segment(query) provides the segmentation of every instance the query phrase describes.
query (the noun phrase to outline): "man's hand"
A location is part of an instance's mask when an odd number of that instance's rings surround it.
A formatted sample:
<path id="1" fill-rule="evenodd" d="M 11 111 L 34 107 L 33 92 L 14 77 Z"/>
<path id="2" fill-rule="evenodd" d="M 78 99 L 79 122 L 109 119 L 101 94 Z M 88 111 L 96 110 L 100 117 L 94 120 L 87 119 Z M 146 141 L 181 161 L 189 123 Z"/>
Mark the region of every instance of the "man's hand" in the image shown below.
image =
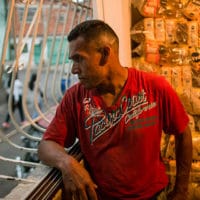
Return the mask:
<path id="1" fill-rule="evenodd" d="M 65 169 L 62 170 L 62 176 L 64 184 L 65 191 L 64 192 L 64 199 L 71 200 L 97 200 L 97 196 L 95 190 L 97 187 L 97 186 L 92 180 L 89 174 L 83 166 L 72 157 L 70 156 L 68 160 L 66 161 L 68 162 Z"/>
<path id="2" fill-rule="evenodd" d="M 38 151 L 39 157 L 44 163 L 54 167 L 60 170 L 61 171 L 65 190 L 64 192 L 63 199 L 72 200 L 97 200 L 97 197 L 95 189 L 97 188 L 96 184 L 93 182 L 89 174 L 83 166 L 74 158 L 66 153 L 66 152 L 62 146 L 55 142 L 50 140 L 42 140 L 40 143 Z"/>
<path id="3" fill-rule="evenodd" d="M 186 200 L 187 198 L 187 194 L 186 193 L 188 192 L 181 192 L 183 193 L 179 192 L 174 191 L 170 192 L 167 196 L 167 200 Z"/>

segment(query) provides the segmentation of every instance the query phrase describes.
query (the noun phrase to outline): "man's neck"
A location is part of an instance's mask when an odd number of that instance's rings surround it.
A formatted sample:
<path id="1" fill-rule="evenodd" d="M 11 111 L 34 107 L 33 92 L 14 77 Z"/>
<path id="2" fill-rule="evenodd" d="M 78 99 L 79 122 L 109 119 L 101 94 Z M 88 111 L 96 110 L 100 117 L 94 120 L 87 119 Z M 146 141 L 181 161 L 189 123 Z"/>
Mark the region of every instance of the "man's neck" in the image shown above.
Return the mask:
<path id="1" fill-rule="evenodd" d="M 109 83 L 104 83 L 97 88 L 96 90 L 98 93 L 102 98 L 107 106 L 110 106 L 115 104 L 119 97 L 124 87 L 128 77 L 128 72 L 127 68 L 123 68 L 120 73 L 116 73 L 114 77 L 109 81 L 107 82 Z"/>

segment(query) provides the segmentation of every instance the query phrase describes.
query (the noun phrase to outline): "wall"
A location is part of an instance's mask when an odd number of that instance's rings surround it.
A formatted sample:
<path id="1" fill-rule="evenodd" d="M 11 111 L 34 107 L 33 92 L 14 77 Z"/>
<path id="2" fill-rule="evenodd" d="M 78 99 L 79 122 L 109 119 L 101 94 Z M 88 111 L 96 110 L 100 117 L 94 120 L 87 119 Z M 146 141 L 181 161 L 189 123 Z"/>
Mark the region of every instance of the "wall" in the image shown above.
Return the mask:
<path id="1" fill-rule="evenodd" d="M 6 1 L 2 0 L 0 4 L 0 56 L 2 55 L 3 43 L 5 33 L 6 25 L 6 9 L 5 2 Z"/>
<path id="2" fill-rule="evenodd" d="M 119 37 L 120 43 L 120 48 L 119 50 L 120 56 L 121 65 L 130 67 L 131 65 L 131 56 L 130 35 L 130 1 L 128 0 L 114 0 L 116 1 L 110 0 L 94 0 L 93 2 L 94 18 L 99 19 L 101 19 L 108 23 L 116 32 Z M 113 5 L 114 2 L 114 7 Z"/>

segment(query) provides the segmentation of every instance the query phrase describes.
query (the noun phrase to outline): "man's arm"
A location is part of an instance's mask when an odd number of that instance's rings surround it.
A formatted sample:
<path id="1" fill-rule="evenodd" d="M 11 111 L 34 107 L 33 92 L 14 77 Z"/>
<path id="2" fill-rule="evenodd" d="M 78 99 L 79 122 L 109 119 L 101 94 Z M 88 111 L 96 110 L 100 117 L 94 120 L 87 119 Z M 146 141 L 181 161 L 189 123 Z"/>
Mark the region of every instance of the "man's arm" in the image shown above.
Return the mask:
<path id="1" fill-rule="evenodd" d="M 77 199 L 81 199 L 86 200 L 90 199 L 97 200 L 97 198 L 95 190 L 97 187 L 95 183 L 92 180 L 89 174 L 81 164 L 75 160 L 72 156 L 68 155 L 62 146 L 57 143 L 53 141 L 47 140 L 42 140 L 40 143 L 38 150 L 38 154 L 41 161 L 42 161 L 46 164 L 56 168 L 60 170 L 61 171 L 65 189 L 65 193 L 66 197 L 70 200 L 70 197 L 74 196 L 76 200 Z"/>
<path id="2" fill-rule="evenodd" d="M 190 128 L 187 126 L 183 133 L 184 134 L 177 135 L 175 138 L 176 158 L 176 180 L 174 190 L 169 196 L 168 199 L 171 200 L 181 200 L 186 199 L 186 198 L 188 191 L 188 187 L 190 174 L 192 159 L 192 140 Z"/>

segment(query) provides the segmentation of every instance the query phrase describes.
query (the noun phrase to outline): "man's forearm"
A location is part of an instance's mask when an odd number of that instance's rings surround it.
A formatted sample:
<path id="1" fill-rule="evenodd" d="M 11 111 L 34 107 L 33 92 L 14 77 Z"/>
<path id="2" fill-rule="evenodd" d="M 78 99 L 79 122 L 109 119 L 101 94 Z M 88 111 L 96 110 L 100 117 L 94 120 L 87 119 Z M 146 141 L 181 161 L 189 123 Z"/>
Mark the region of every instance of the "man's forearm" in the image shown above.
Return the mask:
<path id="1" fill-rule="evenodd" d="M 182 135 L 176 136 L 176 168 L 177 172 L 176 175 L 176 179 L 175 188 L 173 188 L 179 192 L 183 192 L 184 194 L 186 191 L 187 193 L 190 174 L 192 159 L 192 141 L 191 132 L 189 128 L 188 126 Z"/>
<path id="2" fill-rule="evenodd" d="M 52 141 L 46 140 L 48 141 L 42 140 L 39 146 L 38 151 L 39 158 L 43 163 L 56 168 L 60 170 L 63 170 L 61 169 L 65 167 L 63 166 L 66 161 L 70 156 L 71 155 L 67 155 L 67 153 L 63 147 L 56 143 Z"/>

